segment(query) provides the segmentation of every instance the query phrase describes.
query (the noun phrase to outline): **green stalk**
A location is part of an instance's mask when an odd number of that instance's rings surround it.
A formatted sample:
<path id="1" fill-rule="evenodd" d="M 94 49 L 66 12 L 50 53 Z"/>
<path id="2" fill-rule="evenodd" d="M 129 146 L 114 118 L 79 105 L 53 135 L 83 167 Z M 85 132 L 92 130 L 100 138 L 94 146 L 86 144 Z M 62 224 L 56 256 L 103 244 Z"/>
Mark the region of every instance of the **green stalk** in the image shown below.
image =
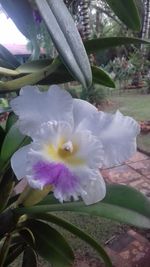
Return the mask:
<path id="1" fill-rule="evenodd" d="M 26 85 L 33 85 L 37 83 L 41 80 L 44 79 L 56 70 L 61 63 L 59 58 L 57 58 L 53 60 L 52 64 L 51 64 L 46 67 L 35 73 L 29 74 L 20 78 L 15 79 L 7 82 L 0 82 L 0 89 L 6 89 L 12 91 L 20 88 Z"/>

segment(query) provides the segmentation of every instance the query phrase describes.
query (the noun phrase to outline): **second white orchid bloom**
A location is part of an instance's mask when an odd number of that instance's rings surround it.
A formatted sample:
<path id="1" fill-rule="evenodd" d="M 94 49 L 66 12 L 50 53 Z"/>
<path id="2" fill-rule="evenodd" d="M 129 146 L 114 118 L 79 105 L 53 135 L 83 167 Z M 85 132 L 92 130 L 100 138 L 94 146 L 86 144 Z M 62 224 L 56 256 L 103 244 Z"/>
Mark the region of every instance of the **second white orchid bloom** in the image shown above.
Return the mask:
<path id="1" fill-rule="evenodd" d="M 103 166 L 109 167 L 121 163 L 126 160 L 136 152 L 136 137 L 139 132 L 139 126 L 135 120 L 129 117 L 124 116 L 118 111 L 113 115 L 102 112 L 98 112 L 94 106 L 85 101 L 77 99 L 73 99 L 68 92 L 54 85 L 46 92 L 40 92 L 36 86 L 27 86 L 21 89 L 20 95 L 11 101 L 12 110 L 19 116 L 18 125 L 21 132 L 33 138 L 31 144 L 20 148 L 13 156 L 11 160 L 11 164 L 15 174 L 19 180 L 26 176 L 29 186 L 38 189 L 42 189 L 47 186 L 51 185 L 55 196 L 61 202 L 73 199 L 77 201 L 80 196 L 87 205 L 95 203 L 101 200 L 105 197 L 106 191 L 105 183 L 100 173 L 99 169 Z"/>

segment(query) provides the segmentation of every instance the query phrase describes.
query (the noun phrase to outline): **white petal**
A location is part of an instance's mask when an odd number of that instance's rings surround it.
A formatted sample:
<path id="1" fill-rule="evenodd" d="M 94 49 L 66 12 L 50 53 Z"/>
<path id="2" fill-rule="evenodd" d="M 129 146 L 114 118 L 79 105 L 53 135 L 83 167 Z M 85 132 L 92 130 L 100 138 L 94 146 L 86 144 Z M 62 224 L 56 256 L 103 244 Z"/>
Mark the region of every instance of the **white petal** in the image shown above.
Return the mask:
<path id="1" fill-rule="evenodd" d="M 47 123 L 43 123 L 40 128 L 36 135 L 35 134 L 34 141 L 38 140 L 37 141 L 37 142 L 53 144 L 56 147 L 62 138 L 67 141 L 68 141 L 72 132 L 72 129 L 68 123 L 64 121 L 58 121 L 60 122 L 54 121 L 48 121 Z"/>
<path id="2" fill-rule="evenodd" d="M 74 99 L 73 102 L 73 111 L 74 121 L 75 129 L 79 124 L 80 122 L 86 118 L 92 117 L 91 116 L 94 112 L 94 115 L 97 111 L 96 107 L 86 101 L 78 99 Z"/>
<path id="3" fill-rule="evenodd" d="M 87 193 L 82 195 L 82 199 L 83 199 L 86 205 L 90 205 L 96 203 L 100 201 L 105 197 L 106 193 L 106 188 L 105 183 L 102 176 L 101 175 L 99 171 L 93 171 L 93 180 L 89 180 L 84 188 L 84 189 L 86 192 Z"/>
<path id="4" fill-rule="evenodd" d="M 72 111 L 73 107 L 73 100 L 70 94 L 64 90 L 59 88 L 59 87 L 54 85 L 50 87 L 50 89 L 46 92 L 40 92 L 36 86 L 26 86 L 21 89 L 20 96 L 16 98 L 11 101 L 11 106 L 13 110 L 19 117 L 19 122 L 20 128 L 23 133 L 28 135 L 32 137 L 39 127 L 41 123 L 53 120 L 60 121 L 66 121 L 72 125 L 73 119 Z"/>
<path id="5" fill-rule="evenodd" d="M 130 158 L 136 151 L 137 147 L 136 146 L 136 138 L 140 131 L 140 129 L 139 125 L 135 120 L 130 117 L 126 116 L 124 116 L 118 111 L 113 117 L 113 118 L 110 124 L 101 131 L 100 136 L 104 149 L 104 154 L 105 156 L 104 161 L 104 165 L 109 167 L 113 165 L 119 164 Z"/>
<path id="6" fill-rule="evenodd" d="M 28 146 L 25 146 L 16 151 L 13 155 L 11 159 L 11 166 L 18 180 L 19 180 L 26 176 L 27 170 L 27 155 L 29 151 L 30 147 L 30 145 L 26 145 Z"/>
<path id="7" fill-rule="evenodd" d="M 101 112 L 98 113 L 93 115 L 93 117 L 88 120 L 83 121 L 82 125 L 80 125 L 80 128 L 85 128 L 91 130 L 93 134 L 97 136 L 100 140 L 103 146 L 104 152 L 104 164 L 106 167 L 110 167 L 114 165 L 119 164 L 123 162 L 133 155 L 136 151 L 136 137 L 139 133 L 140 132 L 140 128 L 138 124 L 135 120 L 130 117 L 126 116 L 123 116 L 118 110 L 114 115 Z"/>
<path id="8" fill-rule="evenodd" d="M 98 138 L 96 136 L 92 135 L 90 131 L 85 130 L 83 131 L 84 130 L 75 132 L 72 138 L 73 142 L 74 143 L 78 145 L 79 149 L 75 156 L 75 157 L 80 158 L 84 160 L 86 165 L 93 169 L 102 166 L 103 160 L 102 162 L 103 156 L 103 148 L 102 144 Z"/>
<path id="9" fill-rule="evenodd" d="M 37 134 L 38 135 L 35 135 L 34 139 L 31 145 L 31 148 L 29 152 L 30 158 L 30 163 L 31 165 L 37 161 L 41 159 L 44 159 L 50 161 L 56 161 L 56 156 L 50 154 L 45 148 L 49 146 L 50 145 L 52 145 L 56 151 L 57 151 L 59 144 L 63 137 L 65 143 L 66 142 L 70 139 L 71 132 L 72 134 L 72 130 L 69 123 L 63 122 L 47 122 L 49 123 L 44 123 L 42 124 L 40 129 Z M 58 162 L 58 157 L 57 160 Z"/>

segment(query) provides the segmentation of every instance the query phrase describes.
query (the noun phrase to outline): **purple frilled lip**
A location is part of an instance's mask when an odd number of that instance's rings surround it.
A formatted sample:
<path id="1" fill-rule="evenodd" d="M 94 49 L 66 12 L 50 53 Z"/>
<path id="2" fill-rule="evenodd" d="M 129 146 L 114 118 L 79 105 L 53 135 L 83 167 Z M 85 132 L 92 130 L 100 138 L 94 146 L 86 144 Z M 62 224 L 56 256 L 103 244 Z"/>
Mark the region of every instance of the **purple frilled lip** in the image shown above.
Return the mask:
<path id="1" fill-rule="evenodd" d="M 79 187 L 78 177 L 71 172 L 64 164 L 60 163 L 51 163 L 42 161 L 38 161 L 37 163 L 33 165 L 32 170 L 32 175 L 34 182 L 38 182 L 43 186 L 52 185 L 56 191 L 59 191 L 62 195 L 66 194 L 73 195 L 74 192 L 78 191 Z"/>

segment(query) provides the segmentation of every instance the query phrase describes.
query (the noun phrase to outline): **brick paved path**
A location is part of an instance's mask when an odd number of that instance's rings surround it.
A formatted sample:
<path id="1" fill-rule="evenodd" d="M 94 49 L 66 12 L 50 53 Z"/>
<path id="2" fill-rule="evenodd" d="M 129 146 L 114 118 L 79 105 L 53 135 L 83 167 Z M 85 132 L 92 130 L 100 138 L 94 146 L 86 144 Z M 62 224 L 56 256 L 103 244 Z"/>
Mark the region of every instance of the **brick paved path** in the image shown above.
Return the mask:
<path id="1" fill-rule="evenodd" d="M 106 247 L 107 250 L 113 262 L 115 267 L 150 267 L 150 242 L 146 238 L 141 235 L 130 229 L 125 233 L 119 236 L 119 238 Z M 128 185 L 137 189 L 143 193 L 150 198 L 150 157 L 142 153 L 137 152 L 134 157 L 129 160 L 125 164 L 108 169 L 103 169 L 102 172 L 103 176 L 107 182 L 112 183 L 117 183 L 124 184 Z"/>
<path id="2" fill-rule="evenodd" d="M 143 193 L 147 196 L 150 197 L 150 157 L 146 155 L 139 152 L 137 152 L 133 158 L 132 158 L 124 164 L 108 169 L 104 169 L 102 170 L 102 174 L 106 181 L 110 183 L 118 183 L 128 185 L 135 188 Z"/>

